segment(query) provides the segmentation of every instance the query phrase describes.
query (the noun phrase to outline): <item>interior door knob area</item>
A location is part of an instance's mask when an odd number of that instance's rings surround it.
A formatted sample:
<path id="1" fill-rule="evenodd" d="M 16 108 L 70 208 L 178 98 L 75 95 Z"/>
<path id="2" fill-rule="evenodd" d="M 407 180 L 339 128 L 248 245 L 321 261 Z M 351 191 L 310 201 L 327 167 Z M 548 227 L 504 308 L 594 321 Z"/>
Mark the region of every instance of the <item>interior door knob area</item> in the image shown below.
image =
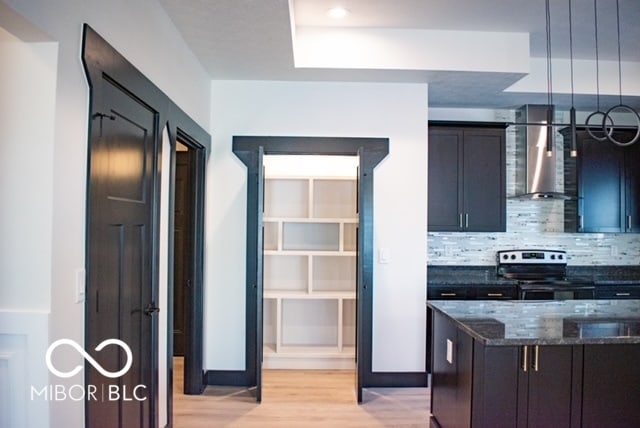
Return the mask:
<path id="1" fill-rule="evenodd" d="M 145 313 L 150 316 L 160 311 L 160 309 L 156 306 L 155 302 L 150 302 L 145 309 Z"/>

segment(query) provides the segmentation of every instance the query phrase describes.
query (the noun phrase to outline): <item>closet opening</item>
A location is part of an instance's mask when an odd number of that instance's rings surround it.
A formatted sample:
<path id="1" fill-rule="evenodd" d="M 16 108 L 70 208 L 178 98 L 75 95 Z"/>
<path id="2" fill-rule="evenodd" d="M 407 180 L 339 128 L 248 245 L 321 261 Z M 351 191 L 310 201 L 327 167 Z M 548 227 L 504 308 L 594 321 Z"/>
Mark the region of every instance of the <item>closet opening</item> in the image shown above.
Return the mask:
<path id="1" fill-rule="evenodd" d="M 276 370 L 305 370 L 342 371 L 333 377 L 337 381 L 335 387 L 342 388 L 345 374 L 349 372 L 350 388 L 355 402 L 355 350 L 356 338 L 358 197 L 358 156 L 264 155 L 263 268 L 263 370 L 272 370 L 270 378 L 278 378 L 281 373 Z"/>

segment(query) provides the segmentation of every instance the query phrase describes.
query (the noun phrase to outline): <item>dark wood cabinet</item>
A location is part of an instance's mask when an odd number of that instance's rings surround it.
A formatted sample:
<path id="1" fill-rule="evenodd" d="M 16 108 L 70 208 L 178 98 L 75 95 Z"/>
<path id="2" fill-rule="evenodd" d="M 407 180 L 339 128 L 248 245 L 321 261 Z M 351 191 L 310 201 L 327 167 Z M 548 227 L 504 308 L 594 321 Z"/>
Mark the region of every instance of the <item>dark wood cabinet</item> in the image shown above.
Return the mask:
<path id="1" fill-rule="evenodd" d="M 457 125 L 430 123 L 429 128 L 428 195 L 428 226 L 430 231 L 454 231 L 485 232 L 506 230 L 506 198 L 505 177 L 506 173 L 505 154 L 505 135 L 504 126 Z"/>
<path id="2" fill-rule="evenodd" d="M 602 344 L 499 346 L 486 346 L 474 339 L 445 316 L 433 311 L 433 344 L 431 411 L 436 422 L 443 427 L 455 426 L 476 428 L 521 427 L 533 428 L 624 427 L 640 427 L 640 388 L 636 387 L 640 375 L 640 344 Z M 499 322 L 486 318 L 487 327 Z"/>
<path id="3" fill-rule="evenodd" d="M 590 345 L 584 347 L 584 365 L 582 379 L 582 392 L 581 427 L 587 428 L 606 427 L 640 427 L 640 388 L 637 383 L 640 378 L 640 345 Z"/>
<path id="4" fill-rule="evenodd" d="M 518 387 L 518 427 L 571 427 L 572 396 L 572 375 L 574 346 L 540 346 L 520 346 L 520 361 Z"/>
<path id="5" fill-rule="evenodd" d="M 452 323 L 442 315 L 435 313 L 433 320 L 434 327 L 433 332 L 433 343 L 438 345 L 433 357 L 432 370 L 431 388 L 438 390 L 438 395 L 431 394 L 431 413 L 436 416 L 440 427 L 471 427 L 471 418 L 472 380 L 473 339 L 468 335 L 462 332 Z"/>
<path id="6" fill-rule="evenodd" d="M 578 157 L 572 159 L 565 148 L 565 191 L 576 199 L 565 202 L 565 232 L 596 232 L 601 233 L 640 232 L 640 170 L 636 167 L 640 162 L 640 144 L 624 147 L 618 146 L 607 140 L 598 142 L 585 131 L 578 131 L 577 136 Z M 633 137 L 622 133 L 617 133 L 616 138 L 624 142 Z M 569 138 L 565 131 L 565 139 Z"/>

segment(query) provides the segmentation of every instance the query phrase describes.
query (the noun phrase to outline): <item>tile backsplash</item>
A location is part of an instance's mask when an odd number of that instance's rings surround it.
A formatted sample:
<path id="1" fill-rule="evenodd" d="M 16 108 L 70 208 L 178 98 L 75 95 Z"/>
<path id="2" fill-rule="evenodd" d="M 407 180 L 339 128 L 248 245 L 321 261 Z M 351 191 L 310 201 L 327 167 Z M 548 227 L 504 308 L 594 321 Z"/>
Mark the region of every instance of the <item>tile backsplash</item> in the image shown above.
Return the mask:
<path id="1" fill-rule="evenodd" d="M 640 234 L 564 233 L 564 202 L 560 200 L 529 200 L 507 199 L 507 228 L 505 233 L 428 232 L 428 265 L 495 265 L 495 255 L 498 250 L 523 248 L 542 249 L 559 249 L 567 251 L 569 265 L 640 265 Z M 506 165 L 507 197 L 515 195 L 515 127 L 508 127 L 506 134 Z M 557 188 L 561 192 L 564 188 L 562 143 L 564 142 L 558 133 L 556 142 L 557 152 Z"/>

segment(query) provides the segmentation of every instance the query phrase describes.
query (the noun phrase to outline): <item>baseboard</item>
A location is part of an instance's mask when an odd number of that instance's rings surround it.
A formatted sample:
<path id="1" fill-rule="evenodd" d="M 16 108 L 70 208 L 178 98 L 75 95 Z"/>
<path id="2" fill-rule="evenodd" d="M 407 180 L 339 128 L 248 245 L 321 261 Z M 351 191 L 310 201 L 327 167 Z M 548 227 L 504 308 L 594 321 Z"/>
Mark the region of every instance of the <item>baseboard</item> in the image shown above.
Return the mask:
<path id="1" fill-rule="evenodd" d="M 426 387 L 429 385 L 427 372 L 373 372 L 366 374 L 363 387 Z M 216 370 L 207 370 L 204 377 L 207 385 L 232 386 L 255 386 L 255 379 L 250 378 L 248 371 Z"/>
<path id="2" fill-rule="evenodd" d="M 425 372 L 372 372 L 367 374 L 364 384 L 364 388 L 371 387 L 428 387 L 428 374 Z"/>
<path id="3" fill-rule="evenodd" d="M 204 378 L 206 385 L 231 386 L 255 386 L 255 379 L 252 379 L 247 370 L 206 370 Z"/>

